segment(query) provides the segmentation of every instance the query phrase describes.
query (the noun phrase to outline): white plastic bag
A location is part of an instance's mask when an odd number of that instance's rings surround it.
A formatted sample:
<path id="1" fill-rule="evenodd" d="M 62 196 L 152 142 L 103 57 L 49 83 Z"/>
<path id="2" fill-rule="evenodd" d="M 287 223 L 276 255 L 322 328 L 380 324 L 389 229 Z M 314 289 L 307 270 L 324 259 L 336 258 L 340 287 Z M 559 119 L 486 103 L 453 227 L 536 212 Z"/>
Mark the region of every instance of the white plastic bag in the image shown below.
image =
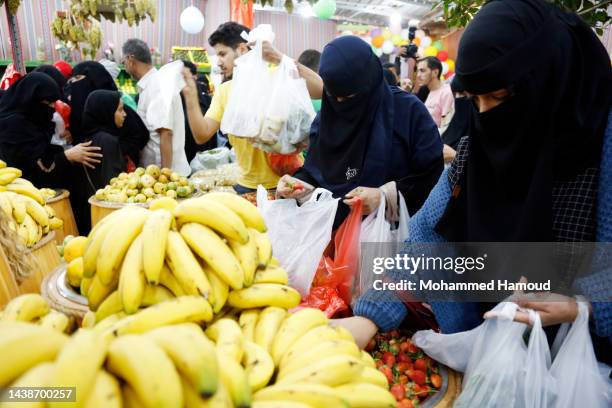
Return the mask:
<path id="1" fill-rule="evenodd" d="M 192 160 L 190 164 L 193 173 L 203 170 L 210 170 L 215 169 L 221 165 L 230 163 L 231 159 L 230 150 L 225 147 L 221 147 L 212 149 L 201 152 L 196 153 L 196 156 Z"/>
<path id="2" fill-rule="evenodd" d="M 166 117 L 171 110 L 172 104 L 180 96 L 180 92 L 186 85 L 182 73 L 184 65 L 180 59 L 169 63 L 161 67 L 155 74 L 154 82 L 159 83 L 159 93 L 152 101 L 146 113 L 146 121 L 150 124 L 158 124 L 160 120 L 160 112 L 166 113 Z"/>
<path id="3" fill-rule="evenodd" d="M 289 283 L 304 296 L 308 294 L 322 255 L 331 238 L 332 229 L 339 199 L 333 198 L 330 191 L 323 189 L 315 189 L 310 199 L 300 206 L 292 199 L 269 200 L 265 189 L 260 185 L 257 194 L 258 207 L 264 218 L 268 229 L 267 233 L 272 243 L 273 253 L 289 276 Z"/>
<path id="4" fill-rule="evenodd" d="M 362 222 L 360 240 L 362 242 L 391 243 L 395 242 L 402 243 L 407 239 L 409 235 L 408 226 L 410 218 L 406 204 L 402 194 L 398 190 L 399 200 L 399 219 L 398 228 L 396 228 L 385 218 L 386 202 L 385 195 L 381 192 L 381 197 L 380 204 L 377 210 L 366 217 Z"/>
<path id="5" fill-rule="evenodd" d="M 609 379 L 603 376 L 601 368 L 596 359 L 593 348 L 588 323 L 589 318 L 588 307 L 585 302 L 579 301 L 578 306 L 579 310 L 578 315 L 573 324 L 564 324 L 559 331 L 555 340 L 552 350 L 554 357 L 550 372 L 558 382 L 559 396 L 556 408 L 582 407 L 595 408 L 607 408 L 612 406 L 612 385 Z"/>

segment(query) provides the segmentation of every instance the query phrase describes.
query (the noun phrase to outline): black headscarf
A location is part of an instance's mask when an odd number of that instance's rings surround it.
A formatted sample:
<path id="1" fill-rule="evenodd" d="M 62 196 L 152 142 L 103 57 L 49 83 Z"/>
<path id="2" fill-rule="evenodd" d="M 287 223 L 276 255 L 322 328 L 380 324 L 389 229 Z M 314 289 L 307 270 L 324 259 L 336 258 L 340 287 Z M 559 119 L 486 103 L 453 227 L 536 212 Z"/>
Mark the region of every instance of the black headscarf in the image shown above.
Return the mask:
<path id="1" fill-rule="evenodd" d="M 455 241 L 498 241 L 549 242 L 553 240 L 552 223 L 552 190 L 555 182 L 570 180 L 592 167 L 599 167 L 604 131 L 612 100 L 612 73 L 606 51 L 591 29 L 576 14 L 564 12 L 542 0 L 493 0 L 485 4 L 464 32 L 459 47 L 456 74 L 467 91 L 473 94 L 482 94 L 508 88 L 513 96 L 498 106 L 483 113 L 473 112 L 467 167 L 437 229 L 447 239 Z"/>
<path id="2" fill-rule="evenodd" d="M 322 55 L 319 73 L 325 84 L 317 136 L 311 135 L 311 144 L 305 167 L 313 175 L 321 174 L 325 184 L 368 185 L 383 185 L 386 179 L 385 166 L 390 153 L 391 140 L 393 133 L 393 96 L 389 87 L 384 80 L 381 62 L 362 39 L 352 36 L 344 36 L 330 42 L 325 48 Z M 366 153 L 381 156 L 375 162 L 380 165 L 375 169 L 364 170 Z M 336 97 L 351 97 L 339 103 Z"/>
<path id="3" fill-rule="evenodd" d="M 119 128 L 116 128 L 114 116 L 119 104 L 122 95 L 118 91 L 99 90 L 95 90 L 87 98 L 83 115 L 83 127 L 87 136 L 95 132 L 102 130 L 115 136 L 119 136 Z"/>
<path id="4" fill-rule="evenodd" d="M 59 88 L 52 78 L 45 74 L 33 72 L 27 75 L 19 80 L 5 91 L 0 102 L 0 145 L 9 145 L 14 148 L 19 145 L 19 156 L 33 159 L 40 158 L 50 142 L 54 127 L 51 121 L 55 110 L 41 101 L 54 102 L 60 98 Z"/>
<path id="5" fill-rule="evenodd" d="M 60 94 L 64 100 L 64 95 L 63 90 L 67 82 L 67 80 L 61 72 L 57 68 L 52 65 L 42 65 L 33 70 L 33 72 L 40 72 L 45 74 L 51 77 L 56 83 L 60 89 Z"/>
<path id="6" fill-rule="evenodd" d="M 469 135 L 469 128 L 472 115 L 473 106 L 471 99 L 463 96 L 454 98 L 454 113 L 450 123 L 447 129 L 441 136 L 443 143 L 455 149 L 456 149 L 461 138 Z M 465 90 L 455 75 L 451 83 L 451 89 L 454 93 L 465 92 Z"/>

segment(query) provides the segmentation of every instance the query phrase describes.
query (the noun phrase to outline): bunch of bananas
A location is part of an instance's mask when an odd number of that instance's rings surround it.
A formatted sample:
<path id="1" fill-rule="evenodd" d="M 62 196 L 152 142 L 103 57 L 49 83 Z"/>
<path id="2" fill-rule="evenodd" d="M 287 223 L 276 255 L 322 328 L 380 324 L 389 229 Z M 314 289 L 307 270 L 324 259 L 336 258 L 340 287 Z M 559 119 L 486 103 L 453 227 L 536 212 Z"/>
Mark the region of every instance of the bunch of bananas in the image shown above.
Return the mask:
<path id="1" fill-rule="evenodd" d="M 45 204 L 45 199 L 39 190 L 27 180 L 21 178 L 22 172 L 18 168 L 8 167 L 0 160 L 0 208 L 12 221 L 11 228 L 18 233 L 24 245 L 31 247 L 41 240 L 43 236 L 51 230 L 63 228 L 63 223 L 61 219 L 57 218 L 53 209 Z"/>
<path id="2" fill-rule="evenodd" d="M 74 326 L 74 319 L 58 311 L 51 309 L 46 300 L 38 294 L 26 294 L 17 297 L 11 300 L 0 314 L 0 326 L 4 322 L 19 322 L 32 323 L 62 333 L 70 333 Z"/>

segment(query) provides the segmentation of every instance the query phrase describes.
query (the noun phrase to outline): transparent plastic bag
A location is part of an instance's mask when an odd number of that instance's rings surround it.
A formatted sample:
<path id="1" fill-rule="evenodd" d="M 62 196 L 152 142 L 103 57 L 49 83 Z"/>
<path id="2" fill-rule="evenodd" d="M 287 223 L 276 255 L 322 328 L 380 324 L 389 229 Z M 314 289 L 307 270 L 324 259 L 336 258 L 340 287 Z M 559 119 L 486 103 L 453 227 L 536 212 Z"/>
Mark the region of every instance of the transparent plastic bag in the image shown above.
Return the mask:
<path id="1" fill-rule="evenodd" d="M 323 189 L 315 189 L 310 199 L 300 206 L 292 199 L 269 200 L 265 189 L 261 185 L 257 192 L 257 205 L 265 220 L 273 249 L 273 253 L 289 276 L 289 283 L 304 296 L 308 294 L 321 257 L 331 238 L 333 224 L 339 199 L 335 199 L 330 191 Z"/>
<path id="2" fill-rule="evenodd" d="M 230 150 L 225 147 L 218 148 L 207 150 L 202 152 L 198 152 L 190 164 L 192 171 L 195 172 L 203 170 L 215 169 L 221 165 L 230 163 Z"/>

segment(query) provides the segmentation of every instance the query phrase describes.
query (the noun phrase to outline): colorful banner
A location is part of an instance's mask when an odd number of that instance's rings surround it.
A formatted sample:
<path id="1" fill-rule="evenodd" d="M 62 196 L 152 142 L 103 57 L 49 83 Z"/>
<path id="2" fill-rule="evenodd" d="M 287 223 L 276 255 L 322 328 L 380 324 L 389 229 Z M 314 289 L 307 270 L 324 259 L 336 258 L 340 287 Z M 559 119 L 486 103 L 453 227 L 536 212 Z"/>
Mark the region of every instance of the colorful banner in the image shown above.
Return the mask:
<path id="1" fill-rule="evenodd" d="M 245 26 L 252 29 L 253 27 L 254 14 L 253 13 L 253 0 L 248 0 L 246 3 L 242 0 L 231 0 L 230 13 L 230 21 L 236 22 Z"/>

